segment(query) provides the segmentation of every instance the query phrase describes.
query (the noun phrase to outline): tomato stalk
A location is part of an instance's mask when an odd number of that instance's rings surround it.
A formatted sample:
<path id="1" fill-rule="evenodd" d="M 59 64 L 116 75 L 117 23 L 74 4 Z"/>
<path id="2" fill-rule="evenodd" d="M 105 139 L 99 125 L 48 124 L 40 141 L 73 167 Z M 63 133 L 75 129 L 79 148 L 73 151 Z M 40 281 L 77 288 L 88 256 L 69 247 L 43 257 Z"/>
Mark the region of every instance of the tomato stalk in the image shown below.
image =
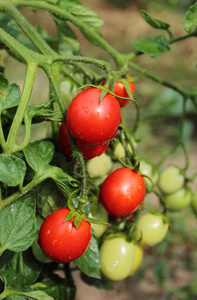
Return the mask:
<path id="1" fill-rule="evenodd" d="M 27 64 L 26 74 L 24 86 L 20 102 L 15 116 L 10 129 L 7 140 L 8 154 L 10 154 L 13 152 L 17 151 L 16 139 L 17 139 L 18 132 L 24 117 L 25 111 L 29 101 L 33 87 L 36 74 L 37 70 L 37 64 L 31 62 Z M 28 137 L 29 139 L 29 135 L 28 133 Z"/>

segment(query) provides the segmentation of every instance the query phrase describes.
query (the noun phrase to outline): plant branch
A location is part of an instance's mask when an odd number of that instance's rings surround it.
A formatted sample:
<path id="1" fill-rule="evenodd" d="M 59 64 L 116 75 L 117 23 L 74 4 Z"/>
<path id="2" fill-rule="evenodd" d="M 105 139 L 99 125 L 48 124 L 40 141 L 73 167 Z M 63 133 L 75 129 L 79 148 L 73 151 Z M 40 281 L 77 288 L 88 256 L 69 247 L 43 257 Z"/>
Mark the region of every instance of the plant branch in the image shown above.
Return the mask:
<path id="1" fill-rule="evenodd" d="M 176 91 L 182 95 L 188 97 L 193 96 L 191 95 L 196 95 L 196 92 L 191 90 L 187 90 L 180 87 L 168 81 L 167 81 L 160 77 L 148 71 L 147 71 L 136 64 L 130 61 L 129 63 L 130 67 L 139 72 L 144 74 L 147 77 L 158 83 L 159 83 Z"/>
<path id="2" fill-rule="evenodd" d="M 67 11 L 60 8 L 54 5 L 50 4 L 45 1 L 39 1 L 31 0 L 27 1 L 23 0 L 12 0 L 12 1 L 15 5 L 22 6 L 27 6 L 34 7 L 47 10 L 52 13 L 60 17 L 66 21 L 69 21 L 80 29 L 83 34 L 88 32 L 88 34 L 91 38 L 93 40 L 102 48 L 106 50 L 111 56 L 115 61 L 118 69 L 122 67 L 127 61 L 127 56 L 121 54 L 117 51 L 102 38 L 92 27 L 87 24 L 83 22 L 78 18 L 74 16 Z"/>
<path id="3" fill-rule="evenodd" d="M 22 94 L 20 103 L 19 104 L 13 121 L 11 126 L 7 140 L 8 154 L 10 154 L 13 152 L 15 145 L 19 129 L 23 120 L 26 109 L 27 106 L 30 98 L 34 83 L 35 78 L 37 71 L 37 66 L 36 64 L 31 62 L 32 63 L 27 64 L 26 74 L 25 79 L 25 81 Z"/>

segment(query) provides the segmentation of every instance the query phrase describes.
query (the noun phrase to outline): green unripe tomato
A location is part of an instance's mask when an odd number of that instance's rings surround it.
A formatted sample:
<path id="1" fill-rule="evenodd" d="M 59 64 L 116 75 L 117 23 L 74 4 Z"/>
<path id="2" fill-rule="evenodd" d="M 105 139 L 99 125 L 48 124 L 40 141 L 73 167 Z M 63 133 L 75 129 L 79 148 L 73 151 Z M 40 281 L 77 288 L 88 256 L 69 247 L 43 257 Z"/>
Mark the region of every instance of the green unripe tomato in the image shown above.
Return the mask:
<path id="1" fill-rule="evenodd" d="M 124 158 L 126 155 L 125 150 L 121 142 L 118 142 L 115 148 L 114 153 L 117 157 L 122 158 Z M 134 148 L 137 148 L 137 143 L 132 136 L 131 138 Z M 130 144 L 128 143 L 127 145 L 130 152 L 133 153 L 133 151 Z"/>
<path id="2" fill-rule="evenodd" d="M 135 236 L 136 241 L 141 239 L 140 243 L 144 245 L 151 246 L 153 246 L 159 243 L 163 240 L 167 233 L 169 227 L 169 223 L 164 223 L 162 215 L 156 215 L 152 213 L 145 213 L 139 218 L 136 225 L 137 228 Z"/>
<path id="3" fill-rule="evenodd" d="M 157 171 L 155 170 L 153 165 L 152 164 L 147 162 L 143 160 L 142 161 L 141 159 L 140 164 L 139 170 L 142 175 L 144 175 L 148 176 L 151 180 L 150 180 L 146 177 L 144 177 L 144 179 L 146 183 L 147 184 L 151 186 L 156 184 L 158 180 L 159 175 Z"/>
<path id="4" fill-rule="evenodd" d="M 38 244 L 38 231 L 39 231 L 41 226 L 43 222 L 43 219 L 41 217 L 37 216 L 36 215 L 37 231 L 37 238 L 35 240 L 32 245 L 32 252 L 35 258 L 40 262 L 45 263 L 49 263 L 53 261 L 47 257 L 43 252 Z"/>
<path id="5" fill-rule="evenodd" d="M 111 236 L 105 240 L 101 246 L 100 251 L 100 255 L 101 271 L 104 276 L 108 279 L 112 281 L 119 281 L 125 279 L 130 273 L 133 266 L 135 253 L 135 247 L 133 243 L 131 242 L 127 242 L 123 236 Z"/>
<path id="6" fill-rule="evenodd" d="M 183 188 L 172 194 L 166 195 L 165 197 L 165 201 L 167 205 L 167 208 L 172 211 L 178 211 L 182 210 L 188 206 L 191 202 L 191 200 L 192 198 L 190 189 L 186 188 Z"/>
<path id="7" fill-rule="evenodd" d="M 96 178 L 105 176 L 106 175 L 112 170 L 113 164 L 111 158 L 105 153 L 102 154 L 102 155 L 95 157 L 91 159 L 87 162 L 87 171 L 88 175 L 92 178 Z"/>
<path id="8" fill-rule="evenodd" d="M 143 258 L 143 250 L 141 246 L 136 244 L 134 245 L 135 247 L 135 252 L 134 259 L 134 263 L 130 273 L 129 272 L 129 276 L 132 276 L 137 270 L 140 266 Z"/>
<path id="9" fill-rule="evenodd" d="M 191 205 L 193 210 L 196 215 L 197 215 L 197 189 L 193 192 L 192 196 Z"/>
<path id="10" fill-rule="evenodd" d="M 170 166 L 169 166 L 165 169 L 163 171 L 160 175 L 158 182 L 158 186 L 161 191 L 166 194 L 170 194 L 174 193 L 180 189 L 181 189 L 184 183 L 184 175 L 181 174 L 181 170 L 177 167 L 172 165 Z"/>
<path id="11" fill-rule="evenodd" d="M 38 244 L 38 236 L 34 242 L 33 241 L 32 248 L 32 252 L 35 258 L 40 262 L 45 263 L 49 263 L 53 261 L 47 257 L 43 252 Z"/>
<path id="12" fill-rule="evenodd" d="M 93 217 L 98 220 L 108 222 L 108 216 L 107 212 L 104 207 L 103 207 L 101 203 L 99 203 L 98 206 L 97 210 Z M 102 224 L 97 224 L 91 223 L 91 226 L 93 230 L 94 230 L 98 237 L 98 238 L 102 236 L 102 235 L 106 230 L 108 226 L 106 223 L 106 225 Z"/>

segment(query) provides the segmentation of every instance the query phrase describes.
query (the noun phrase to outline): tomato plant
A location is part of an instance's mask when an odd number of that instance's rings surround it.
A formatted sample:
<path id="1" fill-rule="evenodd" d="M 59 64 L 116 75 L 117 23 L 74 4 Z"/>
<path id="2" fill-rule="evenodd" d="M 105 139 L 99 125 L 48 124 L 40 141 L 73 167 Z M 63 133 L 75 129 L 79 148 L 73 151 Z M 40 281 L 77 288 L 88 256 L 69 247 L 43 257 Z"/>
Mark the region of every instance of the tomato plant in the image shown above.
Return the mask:
<path id="1" fill-rule="evenodd" d="M 119 168 L 108 175 L 108 176 L 104 181 L 101 187 L 100 194 L 100 200 L 103 205 L 106 209 L 110 215 L 117 217 L 123 217 L 135 211 L 139 207 L 143 200 L 145 195 L 146 188 L 144 180 L 142 176 L 138 173 L 128 168 Z"/>
<path id="2" fill-rule="evenodd" d="M 68 132 L 65 122 L 64 124 L 63 122 L 60 126 L 58 134 L 58 144 L 61 151 L 69 161 L 70 160 L 72 159 L 72 149 Z M 107 151 L 108 147 L 108 144 L 101 145 L 95 146 L 87 146 L 78 142 L 77 141 L 77 145 L 80 151 L 82 152 L 84 160 L 88 160 L 94 157 L 99 156 L 103 153 Z"/>
<path id="3" fill-rule="evenodd" d="M 66 116 L 68 128 L 75 139 L 79 142 L 88 146 L 94 146 L 108 143 L 112 139 L 113 139 L 120 123 L 121 122 L 120 109 L 119 105 L 115 97 L 110 94 L 106 94 L 102 100 L 100 100 L 101 90 L 97 88 L 87 88 L 80 92 L 72 101 L 68 109 Z"/>
<path id="4" fill-rule="evenodd" d="M 193 145 L 195 136 L 195 126 L 196 114 L 196 91 L 193 75 L 191 80 L 181 71 L 181 84 L 173 81 L 173 71 L 177 66 L 170 57 L 170 51 L 179 40 L 183 46 L 187 41 L 187 51 L 178 51 L 184 55 L 193 53 L 187 40 L 196 39 L 197 2 L 190 6 L 184 16 L 182 33 L 172 30 L 170 24 L 155 18 L 144 10 L 139 12 L 145 23 L 160 33 L 140 38 L 128 43 L 129 49 L 117 50 L 105 39 L 99 27 L 103 24 L 102 18 L 79 1 L 55 0 L 0 0 L 0 229 L 0 299 L 18 299 L 75 300 L 76 290 L 74 271 L 80 272 L 80 278 L 88 284 L 105 289 L 113 287 L 111 281 L 118 281 L 131 276 L 140 265 L 144 250 L 144 259 L 154 251 L 148 251 L 148 246 L 154 246 L 164 239 L 167 233 L 173 234 L 177 224 L 176 215 L 182 215 L 185 222 L 197 213 L 195 178 L 197 173 L 190 159 L 187 142 L 191 136 Z M 161 265 L 149 269 L 160 275 L 159 281 L 165 289 L 167 285 L 161 283 L 164 273 Z M 182 244 L 189 246 L 183 254 L 191 253 L 196 247 L 193 237 L 191 248 L 188 243 L 189 233 Z M 182 153 L 181 164 L 164 166 L 174 160 L 177 150 Z M 185 226 L 181 226 L 181 234 L 178 239 L 167 238 L 162 254 L 169 244 L 174 248 L 173 240 L 179 241 Z M 159 62 L 160 76 L 151 71 L 153 58 Z M 158 58 L 161 54 L 166 63 L 166 54 L 169 59 L 163 71 Z M 178 214 L 171 213 L 172 210 L 180 210 L 190 204 L 194 211 L 188 209 Z M 190 299 L 195 299 L 193 284 Z M 87 48 L 82 45 L 84 39 L 89 43 Z M 130 100 L 130 106 L 120 111 Z M 161 97 L 162 92 L 165 96 L 163 105 Z M 141 243 L 147 245 L 142 251 Z M 149 163 L 154 156 L 154 165 Z M 163 79 L 161 73 L 169 75 Z M 190 64 L 190 74 L 194 64 Z M 38 219 L 42 221 L 42 225 L 37 223 Z M 46 17 L 47 23 L 41 23 Z M 190 214 L 188 219 L 185 213 Z"/>
<path id="5" fill-rule="evenodd" d="M 70 211 L 68 208 L 61 208 L 56 210 L 47 217 L 40 228 L 39 235 L 38 243 L 46 256 L 53 260 L 58 262 L 65 263 L 75 260 L 84 254 L 90 244 L 91 236 L 91 225 L 87 221 L 83 220 L 77 229 L 75 225 L 73 219 L 66 221 L 66 217 Z"/>
<path id="6" fill-rule="evenodd" d="M 135 248 L 133 243 L 130 242 L 130 243 L 126 241 L 124 235 L 123 237 L 119 236 L 111 236 L 105 240 L 101 246 L 100 250 L 100 254 L 101 270 L 104 276 L 110 280 L 114 281 L 118 281 L 126 278 L 129 274 L 130 273 L 134 263 Z"/>
<path id="7" fill-rule="evenodd" d="M 152 213 L 146 213 L 141 216 L 140 217 L 137 223 L 137 228 L 135 238 L 136 240 L 140 240 L 140 243 L 145 245 L 152 246 L 153 246 L 159 243 L 163 240 L 167 233 L 169 225 L 167 222 L 165 223 L 162 215 L 156 215 Z"/>

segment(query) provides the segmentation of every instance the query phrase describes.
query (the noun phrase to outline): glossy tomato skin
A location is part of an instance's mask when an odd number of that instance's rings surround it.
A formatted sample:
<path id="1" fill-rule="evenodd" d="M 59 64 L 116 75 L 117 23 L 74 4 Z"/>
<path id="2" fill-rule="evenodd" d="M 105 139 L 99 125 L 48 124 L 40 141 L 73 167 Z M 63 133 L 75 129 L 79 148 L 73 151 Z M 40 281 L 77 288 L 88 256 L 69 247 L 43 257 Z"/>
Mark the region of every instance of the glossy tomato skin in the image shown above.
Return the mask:
<path id="1" fill-rule="evenodd" d="M 40 229 L 38 243 L 46 256 L 55 261 L 61 263 L 66 263 L 75 260 L 84 254 L 90 244 L 91 236 L 91 227 L 90 223 L 84 220 L 81 223 L 78 228 L 75 227 L 73 219 L 65 222 L 66 217 L 70 211 L 69 209 L 64 207 L 56 210 L 49 215 L 44 221 Z"/>
<path id="2" fill-rule="evenodd" d="M 169 227 L 169 223 L 164 223 L 162 215 L 156 215 L 152 213 L 146 213 L 142 215 L 141 215 L 136 224 L 137 228 L 136 232 L 135 237 L 136 240 L 140 240 L 141 245 L 154 246 L 162 241 L 166 235 Z"/>
<path id="3" fill-rule="evenodd" d="M 71 133 L 76 140 L 81 143 L 88 146 L 95 146 L 107 143 L 115 137 L 118 127 L 121 121 L 121 116 L 120 107 L 116 98 L 110 94 L 105 95 L 101 102 L 100 99 L 101 89 L 89 87 L 79 93 L 72 101 L 68 109 L 66 116 L 68 128 Z"/>
<path id="4" fill-rule="evenodd" d="M 124 86 L 123 82 L 119 81 L 117 81 L 116 83 L 115 81 L 114 90 L 114 94 L 121 97 L 130 98 Z M 119 103 L 120 107 L 123 107 L 127 105 L 130 101 L 130 100 L 123 99 L 117 98 L 117 99 Z M 129 82 L 129 87 L 132 94 L 133 95 L 135 90 L 135 86 L 133 82 Z M 105 81 L 101 81 L 103 82 L 100 84 L 104 85 L 105 83 Z M 130 75 L 126 75 L 129 77 L 130 77 Z"/>
<path id="5" fill-rule="evenodd" d="M 100 200 L 103 205 L 110 215 L 117 217 L 124 217 L 133 212 L 139 207 L 143 200 L 145 195 L 146 187 L 143 177 L 138 173 L 126 167 L 116 169 L 116 170 L 109 174 L 107 178 L 104 181 L 101 187 L 100 194 Z"/>
<path id="6" fill-rule="evenodd" d="M 68 132 L 67 128 L 65 123 L 62 123 L 60 126 L 58 134 L 58 143 L 60 150 L 65 157 L 69 160 L 72 160 L 72 150 Z M 78 142 L 76 142 L 79 149 L 82 152 L 84 160 L 89 160 L 97 156 L 100 156 L 101 154 L 106 152 L 108 148 L 108 144 L 101 145 L 95 146 L 87 146 L 82 144 Z"/>
<path id="7" fill-rule="evenodd" d="M 105 240 L 101 246 L 100 251 L 100 255 L 101 271 L 104 276 L 108 279 L 112 281 L 117 281 L 125 279 L 130 273 L 132 269 L 134 262 L 135 248 L 133 243 L 131 242 L 127 242 L 124 237 L 118 236 L 111 236 Z"/>

